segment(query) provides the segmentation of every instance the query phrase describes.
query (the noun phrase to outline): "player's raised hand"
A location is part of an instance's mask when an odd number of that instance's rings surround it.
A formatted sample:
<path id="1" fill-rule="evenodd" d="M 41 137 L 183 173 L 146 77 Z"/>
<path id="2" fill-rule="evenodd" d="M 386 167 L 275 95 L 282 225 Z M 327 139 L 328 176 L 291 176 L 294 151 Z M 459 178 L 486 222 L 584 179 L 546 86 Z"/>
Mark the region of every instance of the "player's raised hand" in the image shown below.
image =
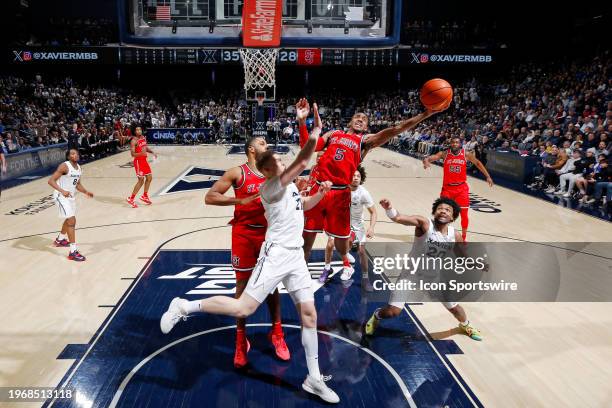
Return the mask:
<path id="1" fill-rule="evenodd" d="M 332 186 L 332 185 L 331 181 L 325 181 L 319 184 L 319 189 L 318 191 L 323 195 L 330 191 Z"/>
<path id="2" fill-rule="evenodd" d="M 391 208 L 391 202 L 387 199 L 381 199 L 379 203 L 383 208 L 383 209 L 387 210 Z"/>
<path id="3" fill-rule="evenodd" d="M 299 121 L 305 121 L 308 116 L 310 112 L 310 107 L 308 101 L 304 98 L 302 98 L 297 102 L 296 107 L 296 119 Z"/>
<path id="4" fill-rule="evenodd" d="M 314 122 L 314 127 L 318 128 L 322 128 L 322 124 L 320 116 L 319 117 L 318 107 L 316 103 L 313 104 Z"/>

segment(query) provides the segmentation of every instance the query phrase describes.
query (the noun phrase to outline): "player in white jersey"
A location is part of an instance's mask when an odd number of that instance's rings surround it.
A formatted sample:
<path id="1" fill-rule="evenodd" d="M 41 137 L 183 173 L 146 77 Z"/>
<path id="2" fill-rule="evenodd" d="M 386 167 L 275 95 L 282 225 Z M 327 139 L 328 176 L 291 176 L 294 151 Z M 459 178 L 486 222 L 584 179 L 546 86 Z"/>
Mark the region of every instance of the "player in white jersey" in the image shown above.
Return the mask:
<path id="1" fill-rule="evenodd" d="M 321 184 L 317 194 L 303 198 L 293 182 L 307 166 L 314 150 L 322 128 L 316 105 L 314 105 L 314 127 L 306 143 L 292 164 L 286 169 L 276 152 L 269 150 L 257 156 L 257 169 L 267 178 L 260 190 L 261 199 L 268 224 L 265 241 L 261 247 L 259 259 L 243 293 L 238 299 L 227 296 L 216 296 L 196 301 L 174 298 L 167 311 L 160 320 L 160 327 L 163 333 L 168 333 L 181 319 L 185 320 L 188 315 L 199 312 L 228 315 L 238 318 L 245 318 L 254 313 L 259 306 L 266 298 L 282 282 L 289 293 L 301 318 L 302 328 L 301 340 L 304 347 L 308 370 L 308 374 L 302 386 L 307 392 L 317 395 L 325 401 L 331 403 L 339 403 L 338 395 L 326 385 L 320 372 L 318 362 L 317 317 L 314 301 L 314 295 L 311 287 L 312 281 L 304 258 L 303 243 L 304 211 L 314 207 L 331 188 L 331 183 L 327 181 Z M 310 111 L 307 100 L 301 99 L 296 106 L 298 120 L 304 120 Z"/>
<path id="2" fill-rule="evenodd" d="M 463 242 L 461 233 L 455 230 L 450 224 L 457 219 L 461 210 L 460 206 L 453 200 L 448 198 L 439 198 L 434 203 L 432 209 L 432 218 L 428 218 L 418 215 L 400 215 L 397 210 L 392 207 L 390 201 L 386 199 L 380 201 L 381 206 L 385 209 L 388 217 L 393 221 L 402 225 L 415 226 L 415 235 L 414 246 L 411 254 L 425 254 L 429 246 L 444 247 L 445 243 Z M 406 300 L 402 298 L 401 292 L 394 292 L 388 305 L 375 311 L 366 324 L 365 333 L 372 336 L 381 320 L 399 316 Z M 481 333 L 471 325 L 462 306 L 454 302 L 443 302 L 444 306 L 457 320 L 461 329 L 474 340 L 482 340 Z M 394 295 L 400 295 L 398 299 L 394 299 Z"/>
<path id="3" fill-rule="evenodd" d="M 349 241 L 349 246 L 352 247 L 356 241 L 358 245 L 358 250 L 362 273 L 362 283 L 366 285 L 366 289 L 370 289 L 368 278 L 368 260 L 365 251 L 365 245 L 368 238 L 373 238 L 374 234 L 374 230 L 377 220 L 377 214 L 374 202 L 369 192 L 363 185 L 366 179 L 366 174 L 365 170 L 362 166 L 358 166 L 353 176 L 352 182 L 349 186 L 351 190 L 351 208 L 350 212 L 351 234 Z M 331 272 L 331 261 L 333 253 L 334 245 L 333 237 L 329 237 L 325 252 L 325 265 L 322 274 L 319 279 L 321 283 L 325 282 Z M 344 268 L 340 279 L 347 282 L 352 276 L 354 268 Z M 363 210 L 364 206 L 370 212 L 370 220 L 368 229 L 364 229 Z"/>
<path id="4" fill-rule="evenodd" d="M 76 212 L 76 201 L 75 197 L 77 191 L 81 192 L 92 199 L 93 193 L 85 189 L 81 183 L 82 172 L 79 163 L 79 154 L 77 149 L 69 149 L 66 153 L 66 161 L 59 165 L 57 169 L 48 180 L 48 184 L 54 189 L 53 196 L 59 212 L 59 217 L 64 219 L 60 233 L 53 244 L 58 247 L 70 247 L 68 259 L 76 261 L 85 261 L 85 257 L 79 253 L 75 238 Z"/>

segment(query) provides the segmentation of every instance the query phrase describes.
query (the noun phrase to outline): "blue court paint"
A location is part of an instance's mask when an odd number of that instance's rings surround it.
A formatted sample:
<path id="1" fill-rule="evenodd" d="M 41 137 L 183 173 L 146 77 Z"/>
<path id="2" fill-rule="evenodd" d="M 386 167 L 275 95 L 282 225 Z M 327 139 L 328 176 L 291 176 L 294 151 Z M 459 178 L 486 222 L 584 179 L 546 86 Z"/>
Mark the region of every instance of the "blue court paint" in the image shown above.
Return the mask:
<path id="1" fill-rule="evenodd" d="M 68 344 L 57 357 L 58 360 L 68 359 L 77 360 L 83 357 L 88 347 L 88 344 Z"/>
<path id="2" fill-rule="evenodd" d="M 286 340 L 293 356 L 288 363 L 277 360 L 267 338 L 268 326 L 247 327 L 247 334 L 251 343 L 250 363 L 244 371 L 233 369 L 234 320 L 224 316 L 198 315 L 178 324 L 168 336 L 160 332 L 159 319 L 173 297 L 180 296 L 191 300 L 216 294 L 232 294 L 235 282 L 230 264 L 230 252 L 226 250 L 161 250 L 150 262 L 129 293 L 103 324 L 99 337 L 94 336 L 85 354 L 77 360 L 60 383 L 76 389 L 80 394 L 80 401 L 46 401 L 45 406 L 81 406 L 108 407 L 129 372 L 135 371 L 117 401 L 119 407 L 272 407 L 301 407 L 322 406 L 326 404 L 302 391 L 301 384 L 307 372 L 299 329 L 292 327 L 285 327 Z M 358 264 L 355 281 L 347 287 L 337 276 L 315 292 L 320 332 L 319 337 L 319 357 L 322 373 L 333 376 L 329 384 L 340 394 L 342 406 L 361 407 L 409 407 L 397 378 L 403 383 L 418 406 L 468 407 L 473 405 L 418 327 L 407 314 L 381 324 L 375 337 L 367 338 L 362 333 L 363 323 L 380 304 L 368 303 L 361 293 Z M 281 294 L 283 324 L 299 326 L 298 317 L 289 296 Z M 438 340 L 432 344 L 440 353 L 461 352 L 452 340 Z M 247 322 L 251 324 L 266 324 L 270 322 L 267 307 L 263 306 Z M 314 277 L 319 274 L 323 251 L 314 251 L 311 269 Z M 69 346 L 60 356 L 78 355 Z M 355 344 L 369 348 L 369 353 Z"/>

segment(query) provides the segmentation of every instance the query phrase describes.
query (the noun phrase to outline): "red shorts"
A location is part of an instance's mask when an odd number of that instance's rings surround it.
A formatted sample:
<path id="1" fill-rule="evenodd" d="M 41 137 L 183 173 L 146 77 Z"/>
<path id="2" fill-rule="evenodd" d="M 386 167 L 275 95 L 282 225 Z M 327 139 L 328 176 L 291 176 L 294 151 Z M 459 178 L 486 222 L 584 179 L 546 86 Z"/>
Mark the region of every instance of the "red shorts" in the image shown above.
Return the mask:
<path id="1" fill-rule="evenodd" d="M 137 177 L 143 177 L 152 173 L 151 169 L 145 157 L 142 159 L 138 158 L 134 160 L 134 167 Z"/>
<path id="2" fill-rule="evenodd" d="M 325 232 L 329 235 L 336 238 L 349 238 L 351 230 L 350 225 L 351 190 L 348 188 L 338 190 L 331 189 L 315 207 L 305 212 L 305 225 L 304 230 L 307 232 Z M 311 196 L 317 193 L 319 188 L 317 183 L 310 191 L 309 195 Z"/>
<path id="3" fill-rule="evenodd" d="M 449 198 L 454 200 L 462 208 L 469 208 L 470 203 L 469 196 L 469 187 L 467 183 L 464 183 L 456 186 L 444 185 L 441 191 L 440 196 L 441 197 Z"/>
<path id="4" fill-rule="evenodd" d="M 231 257 L 232 265 L 236 275 L 236 280 L 247 280 L 250 276 L 257 262 L 261 246 L 265 240 L 266 227 L 250 227 L 246 225 L 234 225 L 232 228 L 232 240 Z"/>

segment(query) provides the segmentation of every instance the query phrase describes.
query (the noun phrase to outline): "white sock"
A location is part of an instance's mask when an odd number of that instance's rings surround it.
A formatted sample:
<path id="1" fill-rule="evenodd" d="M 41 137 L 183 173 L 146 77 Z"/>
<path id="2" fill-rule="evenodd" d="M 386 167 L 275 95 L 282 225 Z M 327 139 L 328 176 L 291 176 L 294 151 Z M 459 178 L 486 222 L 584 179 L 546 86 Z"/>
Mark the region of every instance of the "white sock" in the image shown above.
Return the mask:
<path id="1" fill-rule="evenodd" d="M 77 244 L 75 243 L 70 243 L 70 252 L 75 252 L 77 249 Z"/>
<path id="2" fill-rule="evenodd" d="M 318 343 L 317 332 L 315 328 L 310 328 L 302 327 L 301 337 L 303 348 L 304 346 L 306 359 L 309 375 L 315 379 L 319 380 L 321 376 L 319 368 L 318 359 Z"/>
<path id="3" fill-rule="evenodd" d="M 461 322 L 459 323 L 463 326 L 467 326 L 469 324 L 469 320 L 464 321 L 466 322 Z"/>
<path id="4" fill-rule="evenodd" d="M 331 264 L 329 263 L 325 263 L 324 269 L 325 267 L 325 269 L 329 269 L 331 268 Z"/>
<path id="5" fill-rule="evenodd" d="M 184 303 L 183 306 L 184 312 L 189 315 L 192 314 L 201 312 L 201 303 L 200 299 L 195 301 L 189 301 Z"/>
<path id="6" fill-rule="evenodd" d="M 61 241 L 62 240 L 67 239 L 67 235 L 65 234 L 60 233 L 57 238 L 57 239 Z"/>

